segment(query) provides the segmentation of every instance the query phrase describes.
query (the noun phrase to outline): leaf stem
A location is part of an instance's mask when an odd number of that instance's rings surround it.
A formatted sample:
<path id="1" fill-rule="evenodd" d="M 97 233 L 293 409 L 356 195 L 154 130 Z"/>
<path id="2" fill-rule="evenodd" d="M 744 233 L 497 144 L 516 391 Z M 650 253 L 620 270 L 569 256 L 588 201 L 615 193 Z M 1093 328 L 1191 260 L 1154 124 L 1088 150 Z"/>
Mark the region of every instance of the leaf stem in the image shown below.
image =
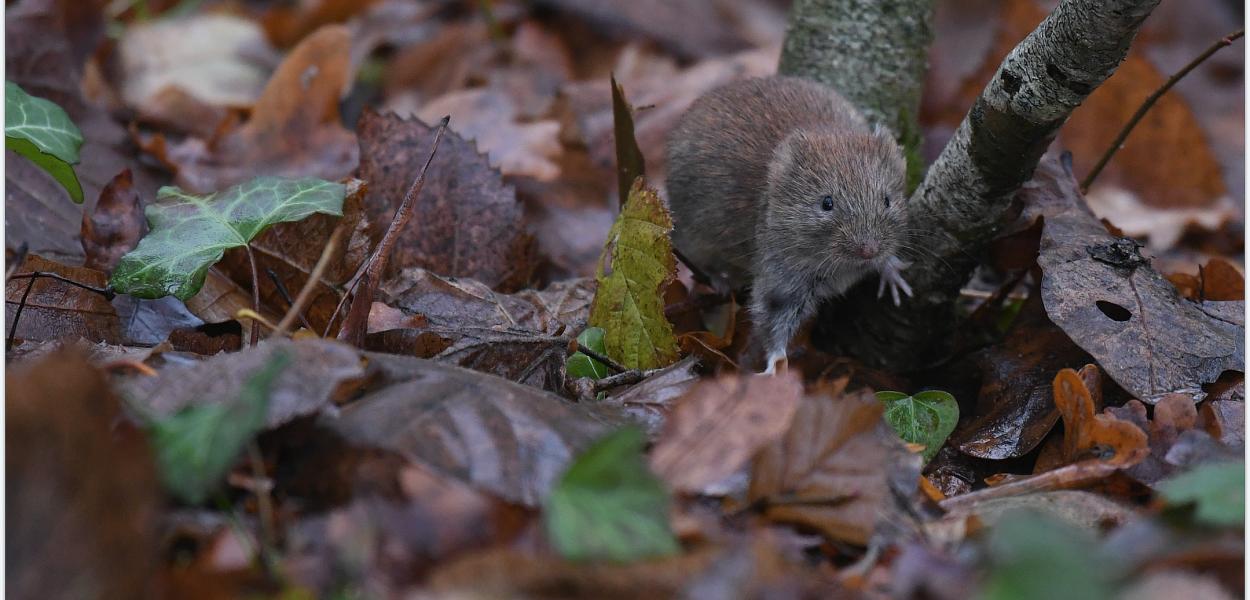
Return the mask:
<path id="1" fill-rule="evenodd" d="M 312 271 L 287 312 L 275 327 L 274 335 L 279 336 L 284 335 L 286 331 L 292 324 L 297 314 L 305 326 L 312 330 L 311 326 L 303 316 L 302 312 L 308 303 L 320 279 L 328 267 L 331 257 L 335 252 L 346 229 L 341 222 L 333 231 Z"/>
<path id="2" fill-rule="evenodd" d="M 1161 96 L 1195 68 L 1220 49 L 1227 46 L 1244 35 L 1244 28 L 1229 34 L 1218 40 L 1174 74 L 1160 87 L 1151 94 L 1146 99 L 1125 125 L 1094 167 L 1081 183 L 1082 193 L 1086 192 L 1092 183 L 1123 144 L 1130 133 Z"/>
<path id="3" fill-rule="evenodd" d="M 252 310 L 259 314 L 260 310 L 259 281 L 257 267 L 254 254 L 250 242 L 245 247 L 249 259 L 252 290 Z M 254 347 L 258 344 L 259 338 L 259 326 L 254 320 L 251 327 L 250 340 L 250 346 Z"/>

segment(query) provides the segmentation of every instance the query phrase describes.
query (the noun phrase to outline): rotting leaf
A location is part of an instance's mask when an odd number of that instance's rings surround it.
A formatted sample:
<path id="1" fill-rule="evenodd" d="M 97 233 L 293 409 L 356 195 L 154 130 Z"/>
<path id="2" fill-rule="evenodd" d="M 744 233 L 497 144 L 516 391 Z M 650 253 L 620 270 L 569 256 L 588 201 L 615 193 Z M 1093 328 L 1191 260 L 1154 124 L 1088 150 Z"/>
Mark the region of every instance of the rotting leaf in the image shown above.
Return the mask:
<path id="1" fill-rule="evenodd" d="M 129 169 L 125 169 L 105 186 L 93 211 L 82 215 L 81 241 L 85 258 L 84 267 L 109 272 L 117 265 L 123 255 L 135 247 L 145 231 L 145 219 L 139 194 L 133 187 L 133 177 Z"/>
<path id="2" fill-rule="evenodd" d="M 323 418 L 322 423 L 355 444 L 389 449 L 513 502 L 532 507 L 540 505 L 561 472 L 577 454 L 602 435 L 628 423 L 619 410 L 605 405 L 574 404 L 554 395 L 492 376 L 415 358 L 385 354 L 364 353 L 376 378 L 373 391 L 345 407 L 338 418 Z"/>
<path id="3" fill-rule="evenodd" d="M 331 341 L 271 339 L 238 352 L 225 353 L 191 364 L 170 364 L 160 369 L 158 377 L 134 376 L 117 379 L 116 385 L 140 414 L 154 418 L 167 418 L 184 409 L 216 407 L 241 396 L 243 383 L 262 365 L 271 363 L 277 354 L 287 355 L 291 362 L 276 378 L 268 392 L 267 412 L 262 415 L 261 425 L 272 428 L 301 417 L 315 414 L 345 397 L 360 385 L 366 373 L 358 353 L 349 347 Z"/>
<path id="4" fill-rule="evenodd" d="M 613 128 L 616 151 L 616 160 L 619 200 L 619 205 L 622 209 L 626 204 L 635 180 L 645 175 L 645 161 L 634 134 L 633 108 L 626 99 L 623 89 L 613 75 L 611 79 L 612 91 Z"/>
<path id="5" fill-rule="evenodd" d="M 577 350 L 567 359 L 565 367 L 568 376 L 574 378 L 589 377 L 593 379 L 601 379 L 608 375 L 608 369 L 604 364 Z M 588 327 L 576 338 L 579 343 L 593 351 L 601 353 L 606 352 L 603 345 L 604 329 L 597 327 Z"/>
<path id="6" fill-rule="evenodd" d="M 167 144 L 163 136 L 157 135 L 145 143 L 145 149 L 175 171 L 177 185 L 194 193 L 207 193 L 240 183 L 261 175 L 277 175 L 289 177 L 317 177 L 334 180 L 348 176 L 358 164 L 358 150 L 355 136 L 341 125 L 339 114 L 339 99 L 350 78 L 349 54 L 350 36 L 344 25 L 329 25 L 306 37 L 284 60 L 267 83 L 246 124 L 212 141 L 192 137 L 175 144 Z"/>
<path id="7" fill-rule="evenodd" d="M 156 470 L 144 435 L 125 420 L 118 399 L 110 390 L 104 375 L 76 350 L 60 350 L 43 358 L 7 369 L 5 386 L 6 484 L 6 598 L 139 598 L 149 596 L 158 560 L 158 521 L 162 503 Z"/>
<path id="8" fill-rule="evenodd" d="M 79 149 L 83 143 L 82 134 L 63 109 L 47 99 L 31 96 L 15 83 L 5 80 L 5 147 L 26 158 L 44 170 L 63 186 L 75 203 L 82 203 L 84 198 L 82 188 L 71 166 L 79 161 Z"/>
<path id="9" fill-rule="evenodd" d="M 880 391 L 876 393 L 876 398 L 885 404 L 884 419 L 905 442 L 924 445 L 923 455 L 925 462 L 931 461 L 947 438 L 957 425 L 959 418 L 959 407 L 953 396 L 949 393 L 937 390 L 926 390 L 910 396 L 902 392 Z"/>
<path id="10" fill-rule="evenodd" d="M 429 168 L 421 195 L 416 201 L 414 212 L 421 217 L 409 221 L 391 252 L 385 273 L 388 278 L 409 267 L 420 267 L 444 276 L 472 278 L 502 292 L 517 289 L 527 282 L 532 269 L 531 240 L 524 230 L 523 212 L 512 187 L 503 183 L 502 177 L 476 149 L 475 145 L 447 130 Z M 390 114 L 382 115 L 366 109 L 357 126 L 361 157 L 359 176 L 371 184 L 365 198 L 365 209 L 370 225 L 370 237 L 379 240 L 428 154 L 436 130 L 417 119 L 404 119 Z"/>
<path id="11" fill-rule="evenodd" d="M 1194 520 L 1204 524 L 1216 526 L 1238 527 L 1244 525 L 1245 501 L 1245 463 L 1240 461 L 1231 461 L 1203 465 L 1161 483 L 1159 487 L 1161 494 L 1170 506 L 1194 505 Z"/>
<path id="12" fill-rule="evenodd" d="M 642 425 L 653 441 L 661 434 L 673 405 L 701 380 L 699 360 L 696 356 L 688 356 L 675 363 L 652 373 L 645 380 L 621 390 L 614 390 L 605 400 L 605 405 L 617 407 L 632 419 Z"/>
<path id="13" fill-rule="evenodd" d="M 494 292 L 481 282 L 465 278 L 445 278 L 421 269 L 407 269 L 387 282 L 379 291 L 390 306 L 400 309 L 410 322 L 397 329 L 372 330 L 366 339 L 366 347 L 372 350 L 428 358 L 488 373 L 550 391 L 561 390 L 563 385 L 563 366 L 567 355 L 568 335 L 585 327 L 593 292 L 593 282 L 587 279 L 558 282 L 541 291 L 527 290 L 510 295 Z"/>
<path id="14" fill-rule="evenodd" d="M 68 337 L 80 337 L 95 342 L 119 343 L 122 339 L 120 323 L 115 309 L 103 295 L 52 278 L 10 278 L 6 284 L 6 331 L 18 339 L 37 341 L 52 340 Z M 103 289 L 107 281 L 105 274 L 92 269 L 64 265 L 36 255 L 29 255 L 20 267 L 19 273 L 40 272 L 53 273 L 74 281 Z M 19 305 L 23 304 L 23 297 L 25 301 L 15 332 L 13 328 Z"/>
<path id="15" fill-rule="evenodd" d="M 1105 372 L 1129 393 L 1152 405 L 1172 392 L 1188 393 L 1197 400 L 1204 396 L 1201 385 L 1216 380 L 1223 371 L 1244 369 L 1244 304 L 1240 302 L 1209 302 L 1198 304 L 1181 298 L 1175 287 L 1149 265 L 1137 261 L 1136 252 L 1122 260 L 1106 261 L 1104 249 L 1113 247 L 1117 241 L 1085 207 L 1074 180 L 1055 159 L 1041 162 L 1037 172 L 1045 174 L 1045 185 L 1025 190 L 1026 203 L 1031 195 L 1046 196 L 1048 202 L 1061 202 L 1065 209 L 1045 219 L 1038 262 L 1043 271 L 1041 294 L 1050 318 L 1095 359 Z"/>
<path id="16" fill-rule="evenodd" d="M 672 328 L 664 313 L 664 290 L 675 278 L 676 266 L 669 236 L 672 226 L 671 217 L 656 193 L 645 186 L 645 180 L 637 180 L 630 191 L 629 198 L 608 235 L 596 278 L 599 284 L 588 323 L 606 330 L 605 347 L 609 356 L 629 368 L 648 369 L 661 367 L 673 363 L 678 357 L 678 347 Z"/>
<path id="17" fill-rule="evenodd" d="M 796 374 L 770 377 L 749 375 L 726 375 L 698 382 L 676 402 L 650 458 L 652 469 L 676 491 L 697 493 L 735 472 L 761 448 L 779 438 L 790 426 L 791 420 L 803 397 L 803 387 Z"/>
<path id="18" fill-rule="evenodd" d="M 174 495 L 185 502 L 196 504 L 203 501 L 225 474 L 244 445 L 265 426 L 270 394 L 275 380 L 291 359 L 286 354 L 275 353 L 240 386 L 238 397 L 221 402 L 190 407 L 172 416 L 155 421 L 149 425 L 151 438 L 165 486 Z"/>
<path id="19" fill-rule="evenodd" d="M 154 203 L 147 206 L 146 211 L 151 230 L 133 251 L 123 256 L 110 281 L 117 291 L 144 298 L 156 298 L 170 294 L 185 301 L 197 293 L 203 285 L 208 269 L 222 258 L 225 250 L 245 246 L 269 225 L 284 221 L 297 221 L 315 213 L 341 216 L 346 189 L 344 185 L 313 178 L 293 179 L 261 177 L 206 196 L 196 196 L 174 187 L 161 188 Z"/>
<path id="20" fill-rule="evenodd" d="M 884 407 L 869 390 L 861 390 L 832 397 L 827 395 L 804 397 L 783 438 L 762 450 L 753 463 L 748 500 L 763 506 L 763 516 L 772 521 L 797 524 L 814 528 L 830 539 L 862 545 L 867 543 L 887 499 L 887 461 L 889 446 L 880 426 Z"/>
<path id="21" fill-rule="evenodd" d="M 572 560 L 605 560 L 613 562 L 626 562 L 675 554 L 680 550 L 668 522 L 668 495 L 662 483 L 649 469 L 642 453 L 646 440 L 644 433 L 636 427 L 629 427 L 613 433 L 598 441 L 578 456 L 559 479 L 545 505 L 544 517 L 548 539 L 561 555 Z"/>

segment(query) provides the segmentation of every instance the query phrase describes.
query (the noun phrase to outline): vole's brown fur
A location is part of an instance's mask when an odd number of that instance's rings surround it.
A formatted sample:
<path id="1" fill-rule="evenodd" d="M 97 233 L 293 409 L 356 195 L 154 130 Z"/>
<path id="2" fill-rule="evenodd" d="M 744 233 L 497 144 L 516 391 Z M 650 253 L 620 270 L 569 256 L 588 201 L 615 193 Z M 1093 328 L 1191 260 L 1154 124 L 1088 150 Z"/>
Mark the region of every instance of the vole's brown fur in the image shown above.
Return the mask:
<path id="1" fill-rule="evenodd" d="M 894 292 L 911 292 L 897 272 L 903 263 L 896 257 L 906 242 L 905 160 L 889 132 L 872 128 L 850 103 L 827 86 L 796 78 L 776 76 L 732 82 L 697 99 L 668 137 L 668 195 L 674 223 L 674 242 L 684 256 L 726 289 L 751 288 L 751 309 L 759 342 L 768 353 L 770 370 L 783 358 L 790 338 L 823 300 L 842 293 L 870 272 L 879 272 Z"/>

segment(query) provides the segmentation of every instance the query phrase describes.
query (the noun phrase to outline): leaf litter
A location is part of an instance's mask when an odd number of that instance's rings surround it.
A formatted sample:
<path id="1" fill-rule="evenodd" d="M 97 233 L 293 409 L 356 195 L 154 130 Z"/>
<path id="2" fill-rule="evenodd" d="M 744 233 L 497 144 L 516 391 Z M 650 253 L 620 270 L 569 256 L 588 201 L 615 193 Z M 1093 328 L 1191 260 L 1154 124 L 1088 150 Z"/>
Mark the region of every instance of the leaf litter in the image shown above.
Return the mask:
<path id="1" fill-rule="evenodd" d="M 9 592 L 38 598 L 76 584 L 122 595 L 324 597 L 484 594 L 519 597 L 942 597 L 1151 593 L 1211 597 L 1241 585 L 1243 500 L 1231 493 L 1244 470 L 1243 283 L 1236 204 L 1241 111 L 1230 109 L 1240 62 L 1231 51 L 1204 65 L 1158 105 L 1085 199 L 1060 161 L 1047 159 L 1018 199 L 1025 209 L 1008 257 L 992 256 L 981 284 L 1002 288 L 979 308 L 956 360 L 924 373 L 882 373 L 800 346 L 787 376 L 761 379 L 735 366 L 750 334 L 749 315 L 694 281 L 670 252 L 663 198 L 663 141 L 677 116 L 700 94 L 734 78 L 773 72 L 785 17 L 774 3 L 733 0 L 716 11 L 674 6 L 492 2 L 446 11 L 395 0 L 232 7 L 141 10 L 42 0 L 22 0 L 7 13 L 9 80 L 61 107 L 81 132 L 82 210 L 46 172 L 15 153 L 6 156 L 9 360 L 9 502 L 24 516 Z M 163 237 L 157 226 L 145 234 L 143 214 L 161 207 L 157 186 L 174 184 L 201 198 L 269 176 L 342 187 L 336 206 L 251 229 L 239 246 L 184 270 L 160 302 L 127 295 L 127 256 Z M 935 146 L 1004 53 L 1042 17 L 1030 0 L 1003 4 L 941 0 L 932 65 L 957 72 L 927 94 L 922 119 Z M 1083 173 L 1144 95 L 1207 39 L 1225 9 L 1206 1 L 1204 14 L 1149 21 L 1125 67 L 1081 108 L 1058 138 Z M 254 323 L 284 324 L 253 348 L 242 332 Z M 980 41 L 951 43 L 948 27 L 970 28 Z M 452 117 L 437 152 L 438 119 Z M 49 578 L 66 567 L 86 578 Z M 1160 160 L 1157 147 L 1184 149 Z"/>

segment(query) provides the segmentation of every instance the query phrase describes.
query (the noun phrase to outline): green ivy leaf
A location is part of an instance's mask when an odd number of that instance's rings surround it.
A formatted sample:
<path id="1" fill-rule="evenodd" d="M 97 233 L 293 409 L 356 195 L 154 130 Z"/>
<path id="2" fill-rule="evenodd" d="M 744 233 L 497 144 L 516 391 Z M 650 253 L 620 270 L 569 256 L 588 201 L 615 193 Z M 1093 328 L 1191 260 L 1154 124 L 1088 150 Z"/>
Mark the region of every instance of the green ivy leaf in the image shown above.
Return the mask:
<path id="1" fill-rule="evenodd" d="M 951 394 L 942 391 L 930 390 L 918 393 L 913 396 L 894 391 L 885 391 L 877 392 L 876 397 L 885 404 L 884 418 L 887 422 L 901 438 L 908 442 L 925 446 L 923 456 L 926 463 L 933 458 L 956 426 L 959 418 L 959 409 L 958 404 Z"/>
<path id="2" fill-rule="evenodd" d="M 664 313 L 664 291 L 675 276 L 676 266 L 669 236 L 672 226 L 671 216 L 655 192 L 646 187 L 643 178 L 635 181 L 625 206 L 609 232 L 597 274 L 598 287 L 592 306 L 588 323 L 606 330 L 604 341 L 607 356 L 632 369 L 649 369 L 667 366 L 678 359 L 677 340 Z"/>
<path id="3" fill-rule="evenodd" d="M 155 202 L 148 205 L 145 211 L 151 230 L 131 252 L 122 257 L 110 280 L 111 285 L 119 292 L 143 298 L 157 298 L 171 294 L 184 301 L 196 294 L 203 285 L 208 269 L 223 257 L 225 250 L 245 246 L 268 226 L 279 222 L 298 221 L 314 213 L 341 216 L 346 187 L 342 184 L 311 178 L 292 179 L 273 177 L 261 177 L 207 196 L 195 196 L 175 187 L 161 187 Z"/>
<path id="4" fill-rule="evenodd" d="M 1076 600 L 1101 600 L 1114 597 L 1112 581 L 1121 567 L 1109 558 L 1097 555 L 1090 549 L 1097 546 L 1093 536 L 1058 520 L 1030 511 L 1020 511 L 1003 517 L 990 532 L 987 555 L 991 560 L 992 568 L 978 597 L 982 600 L 1047 600 L 1057 598 Z"/>
<path id="5" fill-rule="evenodd" d="M 165 487 L 175 496 L 189 503 L 201 503 L 224 476 L 242 448 L 266 423 L 270 392 L 276 378 L 291 360 L 286 354 L 276 354 L 267 364 L 249 378 L 242 388 L 239 398 L 232 402 L 208 403 L 188 408 L 168 418 L 152 423 L 149 432 Z"/>
<path id="6" fill-rule="evenodd" d="M 566 362 L 566 371 L 569 377 L 574 378 L 589 377 L 596 380 L 607 376 L 608 370 L 604 364 L 579 351 L 568 358 Z M 605 333 L 603 329 L 598 327 L 589 327 L 577 337 L 579 343 L 593 351 L 606 354 L 603 341 Z"/>
<path id="7" fill-rule="evenodd" d="M 668 496 L 660 480 L 651 473 L 642 455 L 645 439 L 644 433 L 636 427 L 629 427 L 613 433 L 596 443 L 577 458 L 561 478 L 550 495 L 544 513 L 548 538 L 561 555 L 571 560 L 605 560 L 623 562 L 677 553 L 678 545 L 669 527 L 668 514 Z"/>
<path id="8" fill-rule="evenodd" d="M 1245 487 L 1245 462 L 1239 461 L 1205 464 L 1161 483 L 1159 489 L 1163 497 L 1170 506 L 1194 505 L 1195 509 L 1193 515 L 1196 522 L 1217 526 L 1242 526 L 1244 522 Z"/>
<path id="9" fill-rule="evenodd" d="M 6 80 L 5 100 L 6 108 L 5 117 L 6 147 L 31 161 L 48 173 L 65 188 L 74 202 L 82 203 L 84 198 L 81 186 L 71 166 L 79 161 L 79 149 L 83 143 L 82 134 L 63 109 L 49 100 L 29 95 L 19 85 Z"/>

